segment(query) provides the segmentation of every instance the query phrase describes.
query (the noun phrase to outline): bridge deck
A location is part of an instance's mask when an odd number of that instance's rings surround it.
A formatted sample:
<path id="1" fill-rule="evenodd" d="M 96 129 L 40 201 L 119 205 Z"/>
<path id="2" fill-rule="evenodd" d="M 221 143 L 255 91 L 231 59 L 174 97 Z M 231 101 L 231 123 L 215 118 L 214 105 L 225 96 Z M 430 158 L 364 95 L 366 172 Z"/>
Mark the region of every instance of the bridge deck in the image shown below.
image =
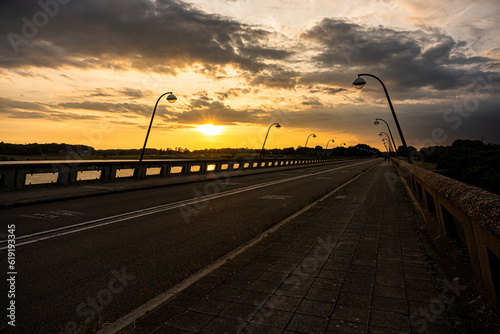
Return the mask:
<path id="1" fill-rule="evenodd" d="M 458 281 L 450 281 L 430 275 L 433 270 L 426 256 L 427 252 L 418 231 L 422 219 L 401 182 L 393 182 L 397 179 L 391 164 L 383 163 L 373 168 L 280 228 L 268 237 L 204 277 L 146 316 L 124 329 L 122 333 L 197 333 L 399 333 L 403 332 L 426 333 L 454 333 L 453 326 L 446 320 L 450 312 L 442 301 L 452 306 L 455 300 L 467 287 Z"/>

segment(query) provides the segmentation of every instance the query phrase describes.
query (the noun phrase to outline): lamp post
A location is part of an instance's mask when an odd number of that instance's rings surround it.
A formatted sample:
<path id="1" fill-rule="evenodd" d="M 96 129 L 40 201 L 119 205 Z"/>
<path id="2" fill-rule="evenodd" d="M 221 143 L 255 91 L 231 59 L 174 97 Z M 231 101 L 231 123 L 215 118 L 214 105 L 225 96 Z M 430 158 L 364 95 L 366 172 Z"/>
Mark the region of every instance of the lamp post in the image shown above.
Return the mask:
<path id="1" fill-rule="evenodd" d="M 380 118 L 376 118 L 374 122 L 375 127 L 381 123 L 378 121 L 383 121 L 386 125 L 388 129 L 392 142 L 393 146 L 396 151 L 395 152 L 397 157 L 397 147 L 393 138 L 392 133 L 388 124 L 385 120 Z"/>
<path id="2" fill-rule="evenodd" d="M 380 82 L 383 88 L 393 116 L 396 126 L 397 126 L 401 141 L 402 141 L 404 153 L 408 158 L 408 162 L 412 165 L 412 162 L 407 145 L 396 115 L 391 101 L 387 90 L 383 82 L 377 77 L 371 74 L 358 74 L 358 77 L 354 80 L 353 85 L 355 88 L 359 89 L 363 88 L 366 83 L 366 81 L 360 76 L 369 76 L 374 78 Z"/>
<path id="3" fill-rule="evenodd" d="M 395 152 L 390 140 L 388 134 L 385 132 L 380 132 L 379 135 L 380 137 L 384 136 L 382 135 L 385 134 L 387 138 L 387 141 L 389 145 L 389 149 Z M 385 140 L 385 139 L 386 138 L 382 139 Z"/>
<path id="4" fill-rule="evenodd" d="M 385 138 L 383 138 L 382 141 L 384 145 L 385 147 L 387 143 L 387 139 Z M 390 151 L 389 152 L 391 156 L 392 154 L 391 155 L 392 149 L 392 147 L 391 146 L 388 147 L 391 147 Z"/>
<path id="5" fill-rule="evenodd" d="M 151 119 L 148 129 L 144 144 L 139 161 L 140 162 L 142 162 L 147 142 L 151 128 L 155 114 L 157 106 L 161 98 L 166 95 L 169 94 L 166 98 L 168 102 L 173 103 L 177 100 L 176 96 L 171 92 L 167 92 L 167 93 L 162 94 L 158 99 L 155 105 L 153 113 Z"/>
<path id="6" fill-rule="evenodd" d="M 260 154 L 259 158 L 260 156 L 261 158 L 264 150 L 264 148 L 265 144 L 270 130 L 273 125 L 276 125 L 276 128 L 280 128 L 282 126 L 278 123 L 274 123 L 270 125 L 266 134 L 265 140 L 264 140 L 263 144 Z"/>
<path id="7" fill-rule="evenodd" d="M 326 149 L 328 149 L 328 146 L 329 142 L 334 142 L 333 138 L 332 140 L 331 138 L 327 143 L 326 145 Z"/>
<path id="8" fill-rule="evenodd" d="M 315 134 L 311 134 L 307 137 L 306 142 L 304 147 L 306 148 L 307 146 L 308 141 L 311 136 L 313 136 L 314 139 L 316 136 Z"/>
<path id="9" fill-rule="evenodd" d="M 390 156 L 390 153 L 384 140 L 383 144 Z"/>
<path id="10" fill-rule="evenodd" d="M 328 156 L 327 151 L 329 142 L 335 142 L 333 141 L 335 140 L 331 139 L 327 142 L 325 150 L 325 157 L 327 157 Z"/>

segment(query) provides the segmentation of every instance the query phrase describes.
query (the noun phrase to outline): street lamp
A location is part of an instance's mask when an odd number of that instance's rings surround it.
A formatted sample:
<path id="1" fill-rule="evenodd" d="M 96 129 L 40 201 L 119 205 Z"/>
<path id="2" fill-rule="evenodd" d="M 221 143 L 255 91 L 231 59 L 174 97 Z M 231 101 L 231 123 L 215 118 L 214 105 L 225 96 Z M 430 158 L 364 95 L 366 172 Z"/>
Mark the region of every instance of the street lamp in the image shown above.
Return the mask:
<path id="1" fill-rule="evenodd" d="M 333 138 L 332 140 L 331 138 L 327 143 L 326 145 L 326 149 L 328 149 L 328 146 L 329 142 L 334 142 Z"/>
<path id="2" fill-rule="evenodd" d="M 403 149 L 405 154 L 408 158 L 408 162 L 412 165 L 412 162 L 407 145 L 396 115 L 391 101 L 387 90 L 383 82 L 377 77 L 371 74 L 358 74 L 358 77 L 354 80 L 353 85 L 355 88 L 359 89 L 363 88 L 366 83 L 366 81 L 360 76 L 369 76 L 374 78 L 380 82 L 383 88 L 393 116 L 396 125 L 403 145 Z"/>
<path id="3" fill-rule="evenodd" d="M 389 138 L 388 134 L 385 132 L 380 132 L 379 135 L 380 137 L 384 136 L 382 135 L 385 134 L 387 138 L 387 141 L 389 145 L 389 149 L 395 152 L 396 152 L 393 147 Z M 385 139 L 384 137 L 383 141 Z"/>
<path id="4" fill-rule="evenodd" d="M 276 128 L 280 128 L 282 126 L 278 123 L 274 123 L 270 125 L 266 134 L 266 136 L 260 153 L 260 157 L 262 157 L 262 156 L 264 149 L 265 144 L 270 130 L 273 125 L 276 125 Z"/>
<path id="5" fill-rule="evenodd" d="M 386 150 L 389 154 L 390 156 L 390 153 L 384 140 L 383 143 L 383 144 L 386 149 Z"/>
<path id="6" fill-rule="evenodd" d="M 388 124 L 385 120 L 380 118 L 376 118 L 374 122 L 375 127 L 381 123 L 378 121 L 383 121 L 386 125 L 388 129 L 390 136 L 391 137 L 394 149 L 398 148 L 397 147 L 393 138 L 392 133 Z M 397 151 L 395 151 L 396 155 L 397 157 Z"/>
<path id="7" fill-rule="evenodd" d="M 151 119 L 148 129 L 144 144 L 139 161 L 140 162 L 142 162 L 147 142 L 151 128 L 156 110 L 158 104 L 161 98 L 166 95 L 169 94 L 166 98 L 168 102 L 173 103 L 177 100 L 176 96 L 171 92 L 167 92 L 167 93 L 162 94 L 158 99 L 155 105 L 153 113 Z"/>
<path id="8" fill-rule="evenodd" d="M 333 142 L 335 141 L 332 139 L 331 139 L 327 142 L 325 150 L 325 156 L 326 158 L 328 154 L 327 153 L 328 145 L 330 141 Z"/>
<path id="9" fill-rule="evenodd" d="M 315 134 L 311 134 L 307 137 L 305 145 L 305 149 L 307 146 L 307 142 L 308 144 L 309 137 L 313 136 L 313 138 L 316 138 L 316 135 Z"/>

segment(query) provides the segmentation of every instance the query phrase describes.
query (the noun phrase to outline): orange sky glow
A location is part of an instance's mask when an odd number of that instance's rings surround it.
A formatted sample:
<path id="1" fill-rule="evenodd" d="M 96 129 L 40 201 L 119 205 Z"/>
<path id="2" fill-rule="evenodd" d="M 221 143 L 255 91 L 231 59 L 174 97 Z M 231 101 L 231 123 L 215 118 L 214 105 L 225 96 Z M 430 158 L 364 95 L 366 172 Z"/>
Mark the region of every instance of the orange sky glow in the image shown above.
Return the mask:
<path id="1" fill-rule="evenodd" d="M 374 127 L 374 118 L 383 118 L 388 122 L 398 145 L 400 140 L 381 85 L 373 78 L 366 78 L 367 84 L 361 91 L 351 86 L 358 73 L 372 73 L 383 80 L 389 92 L 408 144 L 418 148 L 431 145 L 449 145 L 456 139 L 480 139 L 499 144 L 500 35 L 496 19 L 500 14 L 499 1 L 446 0 L 441 2 L 418 0 L 355 2 L 317 0 L 303 1 L 172 1 L 135 1 L 116 8 L 112 2 L 88 0 L 71 2 L 48 0 L 46 9 L 36 2 L 1 3 L 0 68 L 0 141 L 11 143 L 61 143 L 90 145 L 97 149 L 141 148 L 157 98 L 170 90 L 178 97 L 176 103 L 160 100 L 147 146 L 153 148 L 260 148 L 270 124 L 279 122 L 283 127 L 271 129 L 265 148 L 303 147 L 309 134 L 314 133 L 318 136 L 309 140 L 308 147 L 325 146 L 330 139 L 336 141 L 328 146 L 366 144 L 385 150 L 377 133 L 387 130 L 384 124 Z M 198 131 L 202 124 L 221 126 L 219 134 Z"/>

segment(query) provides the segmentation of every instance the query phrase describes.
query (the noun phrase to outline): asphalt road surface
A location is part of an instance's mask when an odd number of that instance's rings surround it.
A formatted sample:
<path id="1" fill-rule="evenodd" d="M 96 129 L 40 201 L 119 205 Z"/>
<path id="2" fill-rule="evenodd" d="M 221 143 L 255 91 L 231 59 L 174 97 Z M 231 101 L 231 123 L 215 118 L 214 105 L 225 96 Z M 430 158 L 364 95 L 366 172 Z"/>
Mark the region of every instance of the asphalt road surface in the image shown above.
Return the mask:
<path id="1" fill-rule="evenodd" d="M 5 237 L 9 225 L 14 225 L 17 240 L 15 253 L 17 274 L 15 283 L 16 331 L 22 333 L 60 333 L 86 324 L 87 333 L 119 318 L 263 232 L 267 229 L 346 182 L 378 162 L 380 159 L 365 159 L 325 165 L 308 167 L 180 185 L 174 185 L 155 189 L 136 191 L 1 210 L 1 234 Z M 6 325 L 8 279 L 7 246 L 4 241 L 0 246 L 3 277 L 1 328 Z"/>

